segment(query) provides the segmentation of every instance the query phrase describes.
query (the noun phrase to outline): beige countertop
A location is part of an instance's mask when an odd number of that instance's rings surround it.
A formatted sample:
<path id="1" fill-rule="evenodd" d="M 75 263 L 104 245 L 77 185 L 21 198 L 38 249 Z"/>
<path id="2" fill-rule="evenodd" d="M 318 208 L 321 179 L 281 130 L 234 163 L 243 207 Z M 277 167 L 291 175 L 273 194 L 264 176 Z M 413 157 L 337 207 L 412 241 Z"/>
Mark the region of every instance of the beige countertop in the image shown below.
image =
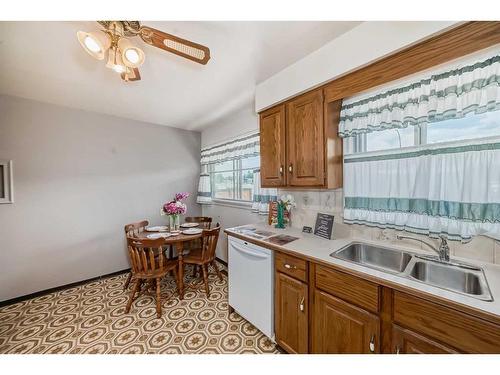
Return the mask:
<path id="1" fill-rule="evenodd" d="M 225 229 L 225 232 L 229 235 L 233 234 L 239 237 L 243 237 L 249 241 L 262 246 L 280 250 L 321 263 L 333 265 L 345 269 L 353 271 L 361 276 L 365 275 L 370 278 L 374 278 L 383 283 L 384 281 L 394 285 L 416 290 L 416 291 L 453 302 L 463 306 L 477 310 L 500 320 L 500 266 L 488 263 L 455 257 L 450 257 L 454 260 L 482 267 L 484 271 L 494 301 L 484 301 L 449 291 L 400 276 L 381 271 L 336 258 L 331 257 L 330 254 L 354 242 L 361 242 L 423 254 L 431 255 L 435 253 L 397 245 L 388 241 L 378 241 L 359 239 L 355 237 L 327 240 L 311 234 L 303 233 L 299 229 L 293 228 L 279 229 L 260 223 Z M 244 227 L 251 227 L 261 230 L 298 237 L 298 239 L 285 245 L 277 245 L 239 233 L 235 229 Z"/>

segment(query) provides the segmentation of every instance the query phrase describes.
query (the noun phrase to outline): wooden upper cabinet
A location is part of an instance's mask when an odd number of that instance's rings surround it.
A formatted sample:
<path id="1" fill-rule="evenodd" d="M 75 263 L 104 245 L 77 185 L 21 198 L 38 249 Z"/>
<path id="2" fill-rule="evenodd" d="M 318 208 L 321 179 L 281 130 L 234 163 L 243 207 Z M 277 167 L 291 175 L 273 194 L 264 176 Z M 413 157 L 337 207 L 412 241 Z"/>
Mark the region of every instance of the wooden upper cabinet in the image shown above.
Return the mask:
<path id="1" fill-rule="evenodd" d="M 278 187 L 285 186 L 286 182 L 285 165 L 286 165 L 285 152 L 285 105 L 279 105 L 268 110 L 260 114 L 260 133 L 261 183 L 262 187 Z"/>
<path id="2" fill-rule="evenodd" d="M 392 349 L 394 354 L 452 354 L 459 353 L 453 349 L 435 341 L 407 329 L 402 328 L 396 325 L 393 325 L 392 334 Z"/>
<path id="3" fill-rule="evenodd" d="M 357 354 L 380 353 L 380 322 L 378 316 L 330 295 L 322 291 L 316 289 L 314 292 L 314 311 L 312 317 L 312 353 L 317 354 Z"/>
<path id="4" fill-rule="evenodd" d="M 322 90 L 317 90 L 299 97 L 287 103 L 287 178 L 289 186 L 325 186 L 325 150 L 324 133 L 323 110 L 323 95 Z"/>
<path id="5" fill-rule="evenodd" d="M 308 285 L 305 283 L 288 276 L 280 272 L 275 272 L 275 328 L 276 340 L 279 345 L 289 353 L 296 353 L 303 354 L 308 353 Z"/>

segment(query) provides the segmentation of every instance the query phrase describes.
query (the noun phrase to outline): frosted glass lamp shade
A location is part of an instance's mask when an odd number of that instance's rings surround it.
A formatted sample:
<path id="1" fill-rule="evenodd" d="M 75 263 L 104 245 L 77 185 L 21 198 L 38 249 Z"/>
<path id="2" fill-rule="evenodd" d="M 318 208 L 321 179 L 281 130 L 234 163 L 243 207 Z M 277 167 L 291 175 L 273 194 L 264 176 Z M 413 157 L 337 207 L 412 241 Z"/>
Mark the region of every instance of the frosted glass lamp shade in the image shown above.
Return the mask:
<path id="1" fill-rule="evenodd" d="M 103 60 L 105 53 L 109 48 L 111 43 L 109 36 L 107 34 L 100 32 L 90 32 L 78 31 L 77 36 L 78 40 L 85 51 L 90 55 L 95 58 L 99 60 Z"/>
<path id="2" fill-rule="evenodd" d="M 139 48 L 133 45 L 129 40 L 125 38 L 121 38 L 118 42 L 118 46 L 121 56 L 123 63 L 128 67 L 133 68 L 137 68 L 143 64 L 145 59 L 145 55 L 143 51 Z"/>

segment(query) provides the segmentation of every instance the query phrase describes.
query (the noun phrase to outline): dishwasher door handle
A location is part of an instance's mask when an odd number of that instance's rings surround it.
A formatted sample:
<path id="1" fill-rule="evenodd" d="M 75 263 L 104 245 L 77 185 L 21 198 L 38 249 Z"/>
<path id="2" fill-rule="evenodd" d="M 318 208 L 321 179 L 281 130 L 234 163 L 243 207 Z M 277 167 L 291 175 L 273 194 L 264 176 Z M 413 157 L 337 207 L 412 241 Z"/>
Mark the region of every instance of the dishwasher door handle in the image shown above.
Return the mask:
<path id="1" fill-rule="evenodd" d="M 269 255 L 262 253 L 255 252 L 248 249 L 242 248 L 243 247 L 238 247 L 236 244 L 232 243 L 231 246 L 236 250 L 242 253 L 255 257 L 264 259 L 269 258 Z"/>

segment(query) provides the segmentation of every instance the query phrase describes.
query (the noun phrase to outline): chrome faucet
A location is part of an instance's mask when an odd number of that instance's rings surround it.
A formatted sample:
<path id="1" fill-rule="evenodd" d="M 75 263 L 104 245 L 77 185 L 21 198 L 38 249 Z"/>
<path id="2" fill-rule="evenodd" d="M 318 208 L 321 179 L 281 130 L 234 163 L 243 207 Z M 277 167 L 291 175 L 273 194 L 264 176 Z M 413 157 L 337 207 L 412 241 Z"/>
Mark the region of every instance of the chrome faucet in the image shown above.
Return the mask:
<path id="1" fill-rule="evenodd" d="M 450 260 L 450 249 L 448 245 L 446 237 L 443 235 L 438 236 L 440 237 L 441 242 L 438 248 L 437 248 L 433 245 L 427 242 L 417 238 L 409 236 L 398 235 L 395 237 L 399 240 L 406 239 L 414 240 L 422 243 L 426 245 L 434 251 L 439 255 L 439 260 L 443 262 L 449 262 Z"/>

